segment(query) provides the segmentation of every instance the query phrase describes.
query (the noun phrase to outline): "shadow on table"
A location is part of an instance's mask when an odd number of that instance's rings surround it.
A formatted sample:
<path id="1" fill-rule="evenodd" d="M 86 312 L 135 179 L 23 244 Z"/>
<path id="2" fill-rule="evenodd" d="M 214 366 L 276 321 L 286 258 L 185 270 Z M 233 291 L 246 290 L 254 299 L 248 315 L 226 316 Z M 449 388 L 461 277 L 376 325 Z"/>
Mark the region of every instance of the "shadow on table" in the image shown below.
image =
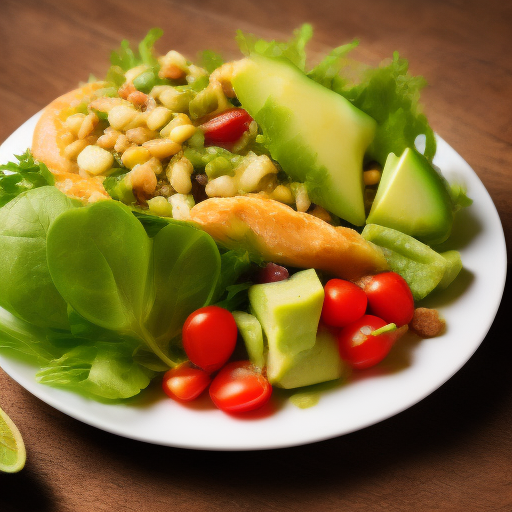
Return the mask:
<path id="1" fill-rule="evenodd" d="M 8 474 L 0 473 L 0 511 L 5 512 L 53 512 L 55 500 L 49 487 L 45 484 L 43 480 L 34 475 L 30 468 L 26 467 L 20 473 L 12 474 Z"/>

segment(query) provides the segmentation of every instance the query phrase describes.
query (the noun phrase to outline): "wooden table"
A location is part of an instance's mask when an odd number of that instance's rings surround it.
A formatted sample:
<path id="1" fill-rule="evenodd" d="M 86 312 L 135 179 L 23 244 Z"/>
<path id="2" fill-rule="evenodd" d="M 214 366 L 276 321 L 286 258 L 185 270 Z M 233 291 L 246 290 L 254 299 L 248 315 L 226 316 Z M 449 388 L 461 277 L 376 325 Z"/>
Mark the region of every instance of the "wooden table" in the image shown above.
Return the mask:
<path id="1" fill-rule="evenodd" d="M 384 422 L 349 435 L 308 446 L 271 451 L 240 453 L 218 453 L 156 447 L 111 435 L 71 419 L 33 397 L 0 370 L 0 403 L 22 430 L 28 449 L 28 466 L 18 475 L 0 474 L 0 511 L 229 511 L 233 510 L 384 511 L 512 511 L 512 397 L 510 323 L 511 289 L 509 285 L 492 330 L 469 363 L 436 392 L 412 408 Z M 317 33 L 311 47 L 313 56 L 357 36 L 363 42 L 356 54 L 374 64 L 397 50 L 411 61 L 411 72 L 426 76 L 431 87 L 424 91 L 423 101 L 432 126 L 470 163 L 487 187 L 498 209 L 508 238 L 512 235 L 512 3 L 499 0 L 476 1 L 341 0 L 260 0 L 254 3 L 240 0 L 176 1 L 85 0 L 64 3 L 59 0 L 2 0 L 0 7 L 0 141 L 51 100 L 93 74 L 102 76 L 108 67 L 108 53 L 124 37 L 137 42 L 151 26 L 160 26 L 166 30 L 160 49 L 177 48 L 191 57 L 204 48 L 215 48 L 229 58 L 238 55 L 233 36 L 237 27 L 267 37 L 286 38 L 301 22 L 312 21 Z"/>

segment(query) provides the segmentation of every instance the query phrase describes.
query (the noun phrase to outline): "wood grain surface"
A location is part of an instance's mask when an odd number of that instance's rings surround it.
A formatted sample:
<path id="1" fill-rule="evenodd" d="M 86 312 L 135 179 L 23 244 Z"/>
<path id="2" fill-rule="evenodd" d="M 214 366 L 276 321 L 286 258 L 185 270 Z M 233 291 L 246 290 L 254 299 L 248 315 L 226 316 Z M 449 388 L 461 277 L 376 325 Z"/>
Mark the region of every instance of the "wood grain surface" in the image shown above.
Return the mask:
<path id="1" fill-rule="evenodd" d="M 307 446 L 272 451 L 221 453 L 164 448 L 117 437 L 75 421 L 36 399 L 0 370 L 0 404 L 21 429 L 28 449 L 27 467 L 17 475 L 0 474 L 0 512 L 49 511 L 288 511 L 512 511 L 512 397 L 510 321 L 511 290 L 508 286 L 494 325 L 476 354 L 451 380 L 422 402 L 393 418 L 353 434 Z M 228 58 L 238 56 L 233 34 L 238 27 L 265 37 L 286 38 L 301 22 L 311 21 L 317 32 L 311 46 L 313 59 L 334 46 L 358 37 L 362 43 L 356 55 L 374 64 L 398 51 L 410 60 L 412 73 L 424 75 L 431 86 L 423 94 L 424 107 L 434 129 L 468 161 L 487 187 L 499 211 L 508 240 L 512 234 L 512 2 L 497 0 L 462 0 L 417 2 L 410 0 L 261 0 L 250 2 L 239 0 L 176 1 L 82 0 L 77 2 L 56 0 L 0 0 L 0 142 L 26 120 L 54 98 L 86 80 L 91 73 L 102 77 L 108 68 L 108 53 L 125 37 L 136 43 L 152 25 L 166 30 L 159 49 L 176 48 L 191 57 L 204 48 L 217 49 Z"/>

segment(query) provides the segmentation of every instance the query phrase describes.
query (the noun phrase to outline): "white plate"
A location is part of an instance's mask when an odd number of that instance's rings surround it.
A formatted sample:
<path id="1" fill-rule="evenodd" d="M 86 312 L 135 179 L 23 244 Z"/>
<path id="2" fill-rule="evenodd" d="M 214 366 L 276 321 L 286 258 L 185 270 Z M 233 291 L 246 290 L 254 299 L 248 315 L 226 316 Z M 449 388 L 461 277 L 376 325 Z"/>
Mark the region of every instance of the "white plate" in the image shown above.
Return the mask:
<path id="1" fill-rule="evenodd" d="M 376 368 L 362 372 L 348 382 L 324 392 L 316 406 L 301 410 L 287 401 L 279 401 L 273 414 L 262 413 L 244 418 L 231 417 L 209 406 L 206 399 L 193 406 L 184 406 L 166 398 L 156 389 L 125 405 L 109 405 L 88 400 L 75 394 L 38 384 L 34 378 L 35 368 L 6 357 L 0 356 L 0 364 L 7 373 L 27 390 L 48 404 L 72 417 L 106 431 L 137 440 L 168 446 L 217 450 L 246 450 L 286 447 L 318 441 L 349 433 L 391 417 L 418 402 L 438 388 L 465 364 L 483 340 L 493 321 L 502 296 L 506 273 L 506 248 L 500 220 L 491 198 L 473 170 L 447 143 L 440 139 L 435 162 L 450 181 L 457 180 L 465 183 L 474 205 L 458 214 L 454 228 L 455 236 L 450 248 L 460 249 L 465 269 L 447 292 L 440 296 L 429 299 L 429 305 L 439 307 L 447 322 L 447 332 L 441 337 L 418 341 L 411 338 L 397 345 L 387 360 Z M 0 148 L 0 162 L 6 162 L 30 146 L 33 131 L 38 114 L 19 128 Z"/>

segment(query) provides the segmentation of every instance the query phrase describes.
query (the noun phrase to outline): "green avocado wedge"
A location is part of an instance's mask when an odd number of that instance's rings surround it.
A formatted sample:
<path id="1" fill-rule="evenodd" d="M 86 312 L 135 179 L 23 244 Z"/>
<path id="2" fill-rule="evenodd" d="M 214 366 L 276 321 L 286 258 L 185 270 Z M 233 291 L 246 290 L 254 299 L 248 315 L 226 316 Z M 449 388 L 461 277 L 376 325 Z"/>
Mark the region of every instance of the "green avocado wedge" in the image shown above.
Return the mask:
<path id="1" fill-rule="evenodd" d="M 362 233 L 363 238 L 381 247 L 391 270 L 401 275 L 407 282 L 416 301 L 421 300 L 437 288 L 442 289 L 447 287 L 455 279 L 462 268 L 460 254 L 456 251 L 448 251 L 444 253 L 438 253 L 427 245 L 410 236 L 393 229 L 369 223 L 364 229 Z"/>
<path id="2" fill-rule="evenodd" d="M 453 203 L 445 180 L 429 163 L 425 158 L 413 149 L 406 148 L 400 158 L 390 152 L 386 161 L 377 193 L 367 220 L 367 224 L 376 224 L 397 230 L 430 245 L 438 244 L 446 240 L 450 234 L 452 227 L 454 212 Z"/>
<path id="3" fill-rule="evenodd" d="M 252 311 L 261 324 L 268 347 L 266 364 L 268 381 L 274 386 L 290 389 L 333 380 L 341 377 L 345 369 L 339 354 L 336 340 L 330 332 L 317 332 L 324 298 L 324 289 L 314 269 L 298 272 L 286 280 L 277 282 L 254 285 L 249 290 L 249 298 Z M 253 354 L 261 355 L 261 349 L 257 352 L 248 348 L 251 359 L 256 365 Z"/>
<path id="4" fill-rule="evenodd" d="M 315 203 L 354 225 L 361 226 L 365 223 L 362 170 L 364 154 L 375 134 L 376 123 L 372 118 L 355 107 L 345 98 L 310 79 L 286 58 L 268 58 L 253 53 L 250 58 L 245 59 L 238 64 L 232 82 L 239 101 L 256 121 L 263 131 L 270 154 L 294 181 L 305 183 L 310 199 Z"/>

